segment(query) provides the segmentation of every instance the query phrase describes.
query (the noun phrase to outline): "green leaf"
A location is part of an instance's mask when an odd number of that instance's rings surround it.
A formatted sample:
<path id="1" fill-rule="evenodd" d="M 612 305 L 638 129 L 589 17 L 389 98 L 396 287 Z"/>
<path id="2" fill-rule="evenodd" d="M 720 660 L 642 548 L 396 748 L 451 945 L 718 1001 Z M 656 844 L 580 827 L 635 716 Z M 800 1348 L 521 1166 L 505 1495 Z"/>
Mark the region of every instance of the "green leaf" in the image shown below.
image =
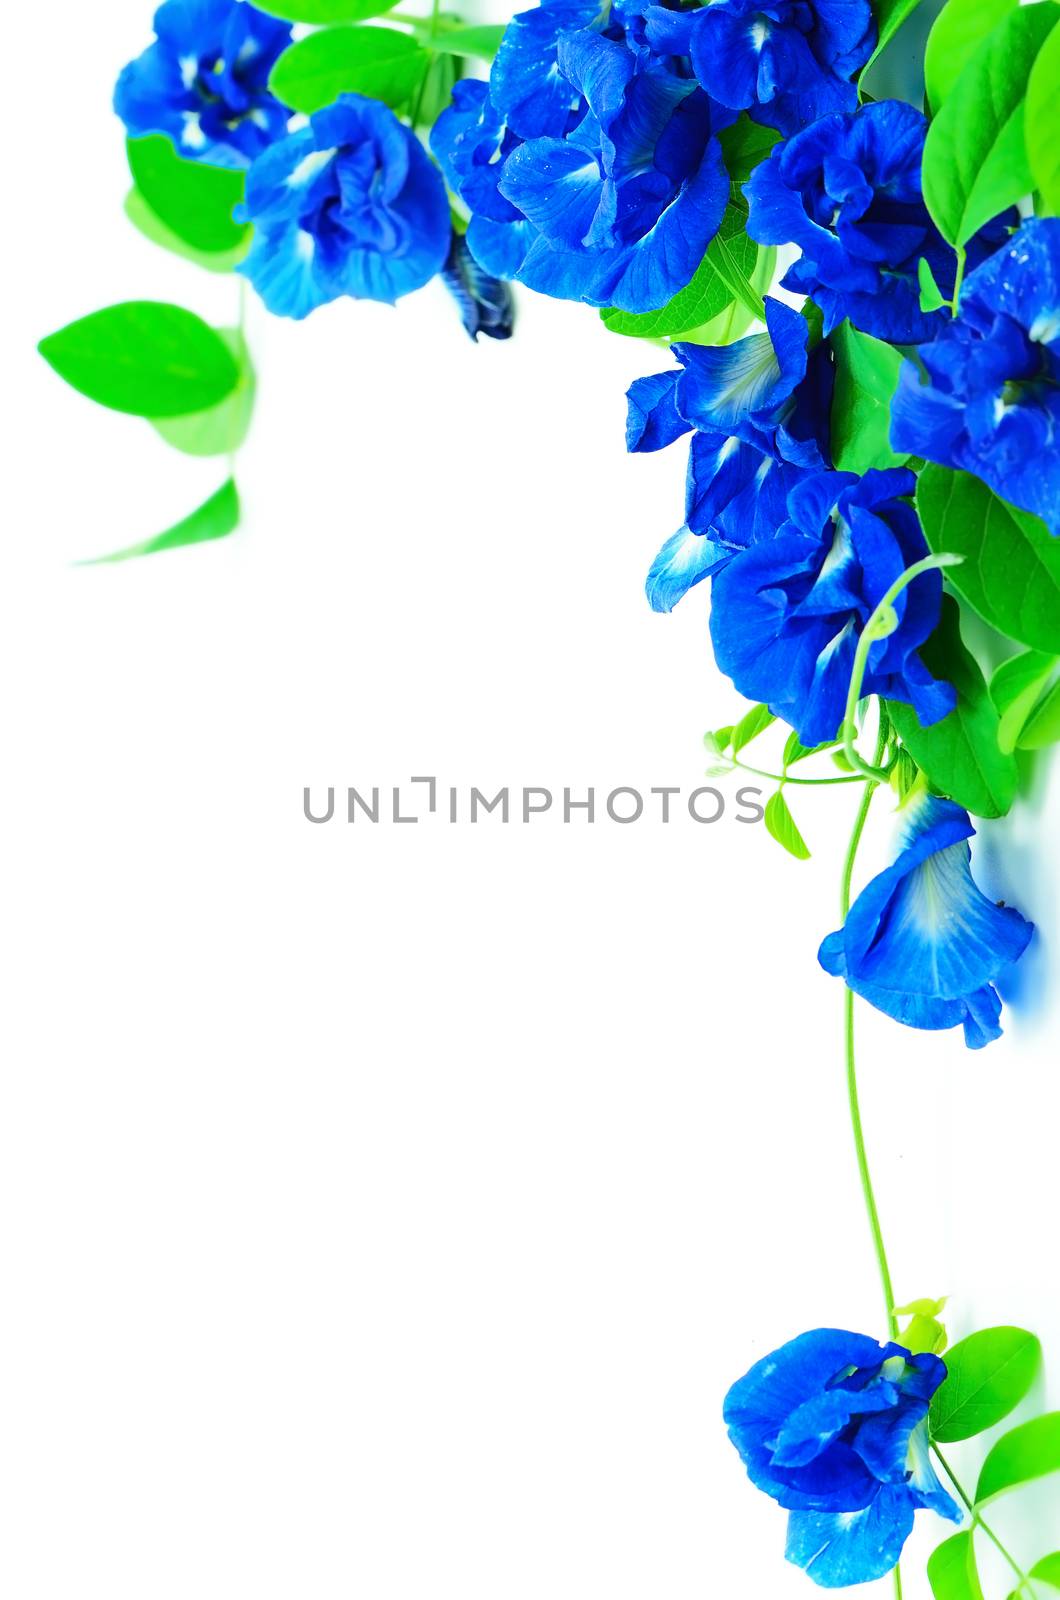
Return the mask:
<path id="1" fill-rule="evenodd" d="M 926 258 L 922 257 L 918 259 L 918 279 L 920 291 L 920 309 L 928 314 L 949 304 L 936 283 L 931 267 Z"/>
<path id="2" fill-rule="evenodd" d="M 977 1570 L 972 1532 L 963 1532 L 947 1540 L 934 1551 L 928 1561 L 927 1575 L 935 1600 L 984 1600 Z"/>
<path id="3" fill-rule="evenodd" d="M 963 246 L 985 222 L 1027 193 L 1032 186 L 1023 135 L 1024 97 L 1036 56 L 1060 16 L 1060 9 L 1050 0 L 1040 0 L 1012 11 L 974 52 L 928 131 L 923 159 L 923 189 L 928 208 L 943 235 L 955 246 Z"/>
<path id="4" fill-rule="evenodd" d="M 931 28 L 926 47 L 924 67 L 928 101 L 933 113 L 937 114 L 967 63 L 983 41 L 1016 6 L 1020 0 L 948 0 Z"/>
<path id="5" fill-rule="evenodd" d="M 1031 1333 L 1011 1326 L 983 1330 L 958 1343 L 946 1356 L 947 1377 L 932 1399 L 930 1418 L 931 1437 L 939 1443 L 953 1443 L 972 1438 L 1001 1422 L 1026 1397 L 1040 1368 L 1042 1355 L 1040 1341 Z"/>
<path id="6" fill-rule="evenodd" d="M 1019 736 L 1019 748 L 1025 750 L 1041 749 L 1060 741 L 1060 681 L 1058 681 L 1030 715 Z"/>
<path id="7" fill-rule="evenodd" d="M 136 187 L 160 222 L 186 244 L 201 253 L 232 252 L 248 244 L 252 229 L 233 220 L 233 210 L 244 198 L 245 173 L 179 158 L 170 139 L 158 136 L 127 140 L 127 159 Z"/>
<path id="8" fill-rule="evenodd" d="M 919 476 L 916 504 L 929 546 L 934 552 L 951 551 L 965 556 L 964 564 L 948 569 L 947 579 L 984 619 L 1005 635 L 1034 649 L 1060 655 L 1060 541 L 1051 536 L 1042 521 L 1003 502 L 976 477 L 929 464 Z"/>
<path id="9" fill-rule="evenodd" d="M 977 1507 L 1010 1489 L 1060 1470 L 1060 1413 L 1051 1413 L 1018 1427 L 998 1441 L 988 1455 L 981 1472 L 976 1493 Z"/>
<path id="10" fill-rule="evenodd" d="M 948 1334 L 945 1327 L 937 1317 L 918 1314 L 913 1316 L 899 1337 L 899 1342 L 913 1354 L 928 1354 L 941 1355 L 946 1348 L 948 1341 Z"/>
<path id="11" fill-rule="evenodd" d="M 685 332 L 696 330 L 725 312 L 735 298 L 726 280 L 719 275 L 714 259 L 708 251 L 690 283 L 660 309 L 643 313 L 628 313 L 610 307 L 601 311 L 602 320 L 610 331 L 628 336 L 647 338 L 676 337 Z M 750 279 L 756 268 L 758 247 L 746 234 L 747 206 L 736 200 L 727 205 L 718 233 L 729 242 L 737 268 Z"/>
<path id="12" fill-rule="evenodd" d="M 124 207 L 127 218 L 149 241 L 214 273 L 230 273 L 244 260 L 249 250 L 253 231 L 248 231 L 245 241 L 235 250 L 222 252 L 201 252 L 189 246 L 161 222 L 136 188 L 132 188 L 127 196 Z"/>
<path id="13" fill-rule="evenodd" d="M 773 714 L 763 705 L 756 705 L 734 726 L 731 736 L 731 747 L 734 754 L 738 752 L 772 725 L 776 720 Z"/>
<path id="14" fill-rule="evenodd" d="M 1037 706 L 1059 663 L 1057 657 L 1040 652 L 1028 651 L 1008 659 L 995 672 L 990 682 L 990 694 L 1000 718 L 998 741 L 1002 751 L 1010 752 L 1016 749 L 1026 724 Z"/>
<path id="15" fill-rule="evenodd" d="M 893 725 L 915 760 L 935 788 L 978 816 L 995 817 L 1006 814 L 1015 798 L 1018 772 L 1014 756 L 1003 754 L 998 745 L 999 721 L 980 668 L 961 641 L 958 607 L 951 597 L 944 595 L 939 626 L 919 654 L 935 677 L 950 682 L 958 693 L 956 709 L 933 727 L 923 729 L 912 707 L 891 700 L 885 703 Z"/>
<path id="16" fill-rule="evenodd" d="M 317 25 L 355 22 L 387 13 L 399 0 L 255 0 L 257 9 L 286 20 Z"/>
<path id="17" fill-rule="evenodd" d="M 78 564 L 85 566 L 116 563 L 184 546 L 218 540 L 232 533 L 238 525 L 240 517 L 240 503 L 235 481 L 230 479 L 221 489 L 188 517 L 160 535 L 112 554 Z"/>
<path id="18" fill-rule="evenodd" d="M 764 818 L 767 829 L 772 837 L 790 854 L 798 860 L 808 860 L 811 854 L 802 837 L 781 791 L 777 790 L 766 803 Z"/>
<path id="19" fill-rule="evenodd" d="M 835 329 L 830 342 L 835 357 L 836 371 L 831 423 L 833 457 L 837 470 L 864 473 L 870 469 L 901 466 L 907 458 L 892 451 L 889 442 L 891 402 L 897 387 L 902 358 L 892 347 L 855 329 L 847 320 Z"/>
<path id="20" fill-rule="evenodd" d="M 746 112 L 742 112 L 735 123 L 720 131 L 719 136 L 724 162 L 732 183 L 737 185 L 747 181 L 753 171 L 768 155 L 781 136 L 778 130 L 753 122 Z"/>
<path id="21" fill-rule="evenodd" d="M 198 316 L 178 306 L 159 302 L 125 302 L 84 317 L 40 341 L 38 351 L 63 379 L 90 399 L 117 411 L 150 418 L 183 415 L 216 405 L 235 388 L 240 374 L 226 342 Z"/>
<path id="22" fill-rule="evenodd" d="M 354 26 L 324 29 L 291 45 L 275 63 L 269 85 L 276 97 L 296 111 L 310 114 L 332 104 L 342 93 L 357 93 L 380 100 L 397 110 L 405 106 L 421 83 L 429 62 L 429 55 L 413 37 L 384 27 Z"/>
<path id="23" fill-rule="evenodd" d="M 919 4 L 921 0 L 875 0 L 873 7 L 877 22 L 878 38 L 876 47 L 862 71 L 866 73 Z"/>
<path id="24" fill-rule="evenodd" d="M 240 331 L 220 329 L 219 333 L 228 345 L 237 363 L 239 380 L 235 389 L 219 406 L 186 416 L 153 420 L 152 425 L 167 443 L 189 456 L 204 457 L 235 454 L 244 443 L 252 419 L 256 394 L 256 376 L 245 339 Z"/>
<path id="25" fill-rule="evenodd" d="M 448 29 L 436 33 L 429 41 L 429 47 L 432 51 L 462 57 L 474 57 L 489 62 L 493 60 L 496 55 L 505 31 L 505 25 L 480 25 Z"/>
<path id="26" fill-rule="evenodd" d="M 1060 140 L 1057 136 L 1057 105 L 1060 100 L 1060 30 L 1054 30 L 1041 48 L 1029 78 L 1025 111 L 1025 139 L 1030 168 L 1047 213 L 1056 214 L 1060 211 Z"/>
<path id="27" fill-rule="evenodd" d="M 805 747 L 798 738 L 796 734 L 792 732 L 786 743 L 783 758 L 783 762 L 785 769 L 809 757 L 830 751 L 836 748 L 837 741 L 830 741 L 812 748 Z"/>
<path id="28" fill-rule="evenodd" d="M 1034 1579 L 1050 1584 L 1054 1588 L 1060 1589 L 1060 1552 L 1045 1557 L 1031 1568 L 1029 1576 Z"/>

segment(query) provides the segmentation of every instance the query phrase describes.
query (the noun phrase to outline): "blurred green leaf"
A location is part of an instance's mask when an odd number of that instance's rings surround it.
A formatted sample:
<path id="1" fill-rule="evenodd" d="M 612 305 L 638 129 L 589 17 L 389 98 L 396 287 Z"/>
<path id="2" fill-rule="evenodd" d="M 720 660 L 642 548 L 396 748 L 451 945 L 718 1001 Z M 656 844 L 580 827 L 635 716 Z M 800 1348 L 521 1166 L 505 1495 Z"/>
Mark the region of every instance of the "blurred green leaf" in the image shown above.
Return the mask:
<path id="1" fill-rule="evenodd" d="M 227 343 L 197 315 L 176 305 L 149 301 L 125 302 L 86 316 L 41 341 L 39 352 L 65 381 L 89 398 L 112 409 L 148 418 L 184 415 L 216 405 L 235 388 L 240 375 Z"/>
<path id="2" fill-rule="evenodd" d="M 240 517 L 240 504 L 235 481 L 230 479 L 221 489 L 188 517 L 160 535 L 112 554 L 79 563 L 83 566 L 117 563 L 189 545 L 218 540 L 231 534 L 238 525 Z"/>
<path id="3" fill-rule="evenodd" d="M 256 395 L 256 376 L 245 339 L 240 331 L 220 329 L 219 333 L 228 345 L 238 365 L 239 380 L 235 389 L 219 406 L 186 416 L 153 420 L 152 424 L 164 440 L 173 447 L 191 456 L 206 457 L 235 454 L 244 443 L 252 419 Z"/>
<path id="4" fill-rule="evenodd" d="M 1018 1427 L 998 1441 L 988 1455 L 981 1471 L 976 1494 L 976 1505 L 980 1506 L 1010 1489 L 1060 1470 L 1060 1413 L 1051 1413 Z"/>
<path id="5" fill-rule="evenodd" d="M 974 1437 L 1001 1422 L 1028 1395 L 1041 1365 L 1042 1351 L 1038 1337 L 1017 1327 L 999 1327 L 979 1331 L 954 1346 L 946 1356 L 947 1377 L 932 1399 L 930 1418 L 931 1437 L 940 1443 L 958 1442 Z"/>
<path id="6" fill-rule="evenodd" d="M 245 181 L 244 173 L 179 158 L 169 138 L 151 136 L 126 140 L 128 163 L 137 189 L 161 223 L 192 249 L 204 253 L 230 253 L 247 245 L 251 232 L 250 226 L 234 222 L 233 209 L 243 201 Z"/>
<path id="7" fill-rule="evenodd" d="M 901 355 L 890 346 L 855 329 L 848 320 L 844 320 L 829 337 L 837 368 L 831 418 L 833 459 L 837 470 L 863 473 L 872 468 L 883 468 L 903 465 L 907 458 L 894 453 L 889 444 L 890 409 L 902 363 Z"/>
<path id="8" fill-rule="evenodd" d="M 798 860 L 805 860 L 810 858 L 811 853 L 805 843 L 790 811 L 782 792 L 778 790 L 766 803 L 764 820 L 770 835 L 790 854 Z"/>
<path id="9" fill-rule="evenodd" d="M 403 109 L 418 88 L 429 64 L 429 54 L 412 36 L 384 27 L 356 26 L 329 28 L 312 34 L 290 46 L 277 61 L 269 81 L 272 92 L 293 110 L 310 114 L 332 104 L 342 93 L 358 93 L 382 101 L 394 109 Z"/>
<path id="10" fill-rule="evenodd" d="M 750 743 L 775 722 L 775 716 L 763 705 L 756 705 L 734 726 L 731 736 L 731 747 L 734 754 Z"/>
<path id="11" fill-rule="evenodd" d="M 1060 741 L 1060 681 L 1058 681 L 1036 707 L 1028 718 L 1019 736 L 1019 748 L 1028 751 L 1043 749 Z"/>
<path id="12" fill-rule="evenodd" d="M 317 25 L 360 21 L 389 12 L 399 0 L 255 0 L 257 9 L 286 20 Z"/>
<path id="13" fill-rule="evenodd" d="M 952 1537 L 936 1548 L 928 1560 L 927 1573 L 934 1600 L 984 1600 L 977 1570 L 972 1532 L 964 1532 Z"/>
<path id="14" fill-rule="evenodd" d="M 1024 729 L 1055 673 L 1058 665 L 1058 658 L 1041 652 L 1027 651 L 1004 662 L 995 672 L 990 683 L 990 694 L 1000 718 L 998 741 L 1003 752 L 1013 752 L 1020 743 Z"/>
<path id="15" fill-rule="evenodd" d="M 505 31 L 505 24 L 485 24 L 441 30 L 427 41 L 429 50 L 460 57 L 472 57 L 490 62 L 494 59 Z"/>
<path id="16" fill-rule="evenodd" d="M 928 101 L 933 113 L 938 112 L 966 65 L 977 49 L 998 24 L 1015 8 L 1020 0 L 948 0 L 931 28 L 926 47 L 924 67 Z"/>
<path id="17" fill-rule="evenodd" d="M 919 4 L 921 0 L 874 0 L 873 9 L 877 21 L 878 37 L 876 47 L 862 71 L 863 76 L 874 63 L 895 35 Z"/>
<path id="18" fill-rule="evenodd" d="M 162 223 L 135 187 L 127 195 L 124 208 L 127 217 L 143 236 L 153 243 L 213 273 L 230 273 L 244 260 L 249 250 L 253 231 L 249 229 L 245 240 L 237 249 L 225 252 L 207 252 L 199 251 L 188 245 Z"/>
<path id="19" fill-rule="evenodd" d="M 1029 164 L 1046 212 L 1055 215 L 1060 211 L 1060 138 L 1057 126 L 1057 107 L 1060 102 L 1060 30 L 1054 30 L 1042 46 L 1031 72 L 1028 84 L 1025 112 L 1025 136 Z"/>

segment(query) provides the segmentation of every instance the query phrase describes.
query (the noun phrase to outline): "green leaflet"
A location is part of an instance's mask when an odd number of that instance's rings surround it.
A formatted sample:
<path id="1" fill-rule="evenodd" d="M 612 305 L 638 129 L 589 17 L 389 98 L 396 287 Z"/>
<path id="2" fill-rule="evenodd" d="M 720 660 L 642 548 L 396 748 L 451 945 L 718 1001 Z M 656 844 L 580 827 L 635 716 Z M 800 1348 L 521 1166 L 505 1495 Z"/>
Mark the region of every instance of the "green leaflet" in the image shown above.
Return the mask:
<path id="1" fill-rule="evenodd" d="M 837 366 L 831 419 L 833 456 L 836 469 L 862 474 L 872 468 L 884 468 L 903 465 L 908 458 L 892 451 L 889 441 L 891 403 L 897 387 L 903 357 L 892 347 L 856 329 L 845 319 L 829 338 Z"/>
<path id="2" fill-rule="evenodd" d="M 1046 40 L 1031 71 L 1027 90 L 1025 114 L 1025 137 L 1029 164 L 1046 212 L 1056 215 L 1060 210 L 1060 140 L 1057 129 L 1057 106 L 1060 99 L 1060 30 L 1054 30 Z"/>
<path id="3" fill-rule="evenodd" d="M 1044 1558 L 1031 1568 L 1030 1575 L 1033 1579 L 1046 1583 L 1060 1590 L 1060 1554 L 1053 1554 Z"/>
<path id="4" fill-rule="evenodd" d="M 976 1565 L 973 1538 L 971 1532 L 963 1532 L 947 1540 L 934 1551 L 928 1562 L 927 1574 L 935 1600 L 984 1600 Z"/>
<path id="5" fill-rule="evenodd" d="M 356 26 L 328 28 L 311 34 L 289 47 L 274 65 L 269 84 L 276 97 L 297 111 L 310 114 L 333 103 L 343 93 L 352 92 L 375 98 L 397 110 L 405 106 L 421 83 L 429 62 L 428 52 L 413 38 L 388 27 Z"/>
<path id="6" fill-rule="evenodd" d="M 753 122 L 746 112 L 742 112 L 735 123 L 720 131 L 718 136 L 722 149 L 723 159 L 731 181 L 735 185 L 741 184 L 749 178 L 751 173 L 768 155 L 781 136 L 777 130 Z"/>
<path id="7" fill-rule="evenodd" d="M 933 112 L 938 112 L 966 65 L 981 43 L 1016 6 L 1020 0 L 946 0 L 946 4 L 933 25 L 926 46 L 924 68 L 928 102 Z"/>
<path id="8" fill-rule="evenodd" d="M 1035 4 L 1020 6 L 1002 21 L 972 55 L 927 133 L 923 166 L 923 187 L 926 204 L 941 232 L 955 247 L 963 247 L 980 226 L 1033 188 L 1023 134 L 1024 98 L 1034 60 L 1060 15 L 1054 0 L 1040 0 Z"/>
<path id="9" fill-rule="evenodd" d="M 766 803 L 764 819 L 768 832 L 783 848 L 797 860 L 805 860 L 810 859 L 811 854 L 795 822 L 782 792 L 778 790 Z"/>
<path id="10" fill-rule="evenodd" d="M 926 258 L 921 257 L 918 261 L 918 279 L 920 291 L 920 309 L 926 313 L 930 313 L 949 304 L 936 283 L 931 267 Z"/>
<path id="11" fill-rule="evenodd" d="M 1060 681 L 1057 681 L 1034 709 L 1024 725 L 1019 738 L 1019 748 L 1026 750 L 1041 749 L 1060 741 Z"/>
<path id="12" fill-rule="evenodd" d="M 1018 1427 L 998 1441 L 988 1455 L 981 1471 L 975 1498 L 978 1507 L 1010 1489 L 1060 1470 L 1060 1413 L 1051 1413 Z"/>
<path id="13" fill-rule="evenodd" d="M 398 0 L 259 0 L 255 0 L 258 9 L 271 15 L 295 22 L 321 25 L 334 23 L 355 22 L 386 13 L 396 4 Z"/>
<path id="14" fill-rule="evenodd" d="M 188 260 L 209 271 L 217 273 L 230 273 L 246 258 L 251 242 L 252 230 L 248 230 L 245 240 L 239 247 L 231 251 L 219 252 L 199 251 L 188 245 L 167 227 L 155 214 L 137 189 L 133 187 L 127 196 L 124 207 L 127 218 L 145 238 L 154 244 Z"/>
<path id="15" fill-rule="evenodd" d="M 505 30 L 505 25 L 489 24 L 441 30 L 425 41 L 431 51 L 457 56 L 470 56 L 489 62 L 495 57 Z"/>
<path id="16" fill-rule="evenodd" d="M 756 705 L 732 728 L 729 742 L 733 753 L 737 753 L 772 725 L 777 718 L 763 705 Z"/>
<path id="17" fill-rule="evenodd" d="M 180 159 L 168 137 L 151 136 L 126 140 L 127 158 L 135 186 L 150 209 L 168 230 L 188 246 L 200 253 L 230 253 L 248 245 L 251 227 L 234 222 L 233 210 L 244 199 L 244 173 Z"/>
<path id="18" fill-rule="evenodd" d="M 966 557 L 963 565 L 948 569 L 948 580 L 983 618 L 1002 633 L 1024 645 L 1053 654 L 1060 654 L 1060 540 L 1054 539 L 1040 520 L 1003 502 L 976 477 L 929 464 L 919 476 L 916 504 L 929 546 L 934 552 L 953 551 Z"/>
<path id="19" fill-rule="evenodd" d="M 886 701 L 887 713 L 909 752 L 934 787 L 977 816 L 996 817 L 1007 813 L 1015 797 L 1018 773 L 1014 757 L 1003 753 L 998 744 L 999 718 L 991 700 L 981 670 L 960 639 L 958 607 L 951 597 L 944 595 L 939 628 L 919 653 L 935 677 L 949 681 L 957 691 L 958 705 L 952 713 L 929 729 L 922 728 L 912 708 L 894 701 Z"/>
<path id="20" fill-rule="evenodd" d="M 715 255 L 709 248 L 692 281 L 659 310 L 636 314 L 607 308 L 600 313 L 606 327 L 614 333 L 645 338 L 677 337 L 683 333 L 699 329 L 725 313 L 734 300 L 734 295 L 727 281 L 719 275 Z M 760 248 L 746 235 L 747 206 L 737 199 L 728 205 L 723 216 L 718 237 L 727 241 L 738 270 L 749 279 L 754 275 Z"/>
<path id="21" fill-rule="evenodd" d="M 238 329 L 220 329 L 219 333 L 228 345 L 237 363 L 239 378 L 236 388 L 216 407 L 181 417 L 153 420 L 152 425 L 168 444 L 188 455 L 202 457 L 234 454 L 244 443 L 252 419 L 256 395 L 256 376 L 245 339 Z"/>
<path id="22" fill-rule="evenodd" d="M 1049 689 L 1060 663 L 1057 657 L 1037 651 L 1027 651 L 1010 658 L 996 670 L 990 682 L 990 694 L 1000 718 L 998 741 L 1002 751 L 1010 752 L 1021 746 L 1026 727 L 1037 719 L 1043 707 L 1055 696 L 1060 708 L 1060 695 L 1055 694 L 1060 682 Z M 1055 736 L 1060 737 L 1060 723 Z"/>
<path id="23" fill-rule="evenodd" d="M 176 305 L 149 301 L 122 303 L 84 317 L 41 341 L 38 351 L 64 380 L 92 400 L 117 411 L 149 418 L 180 416 L 214 406 L 231 393 L 240 378 L 237 365 L 225 340 L 195 314 Z"/>
<path id="24" fill-rule="evenodd" d="M 877 21 L 878 39 L 876 47 L 862 71 L 863 76 L 869 70 L 895 35 L 919 4 L 921 0 L 875 0 L 873 8 Z"/>
<path id="25" fill-rule="evenodd" d="M 952 1347 L 946 1358 L 947 1376 L 931 1402 L 930 1429 L 932 1438 L 942 1444 L 970 1439 L 1001 1422 L 1026 1397 L 1041 1367 L 1042 1351 L 1038 1337 L 1022 1329 L 1007 1326 L 982 1330 Z"/>
<path id="26" fill-rule="evenodd" d="M 235 481 L 230 479 L 221 489 L 188 517 L 160 535 L 112 554 L 80 563 L 84 566 L 116 563 L 184 546 L 218 540 L 231 534 L 238 525 L 240 517 L 240 503 Z"/>

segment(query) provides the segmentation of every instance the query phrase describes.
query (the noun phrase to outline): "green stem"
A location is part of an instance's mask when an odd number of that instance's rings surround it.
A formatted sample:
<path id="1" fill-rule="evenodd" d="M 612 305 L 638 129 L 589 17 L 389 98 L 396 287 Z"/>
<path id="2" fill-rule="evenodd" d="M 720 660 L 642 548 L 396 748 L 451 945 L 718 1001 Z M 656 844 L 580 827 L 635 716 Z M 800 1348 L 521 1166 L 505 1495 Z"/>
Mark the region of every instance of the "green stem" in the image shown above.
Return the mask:
<path id="1" fill-rule="evenodd" d="M 860 775 L 825 778 L 806 778 L 794 777 L 786 773 L 782 775 L 769 772 L 733 759 L 734 768 L 782 784 L 794 784 L 806 786 L 862 783 L 866 780 Z"/>
<path id="2" fill-rule="evenodd" d="M 967 260 L 966 250 L 960 246 L 956 246 L 956 253 L 957 261 L 954 288 L 951 306 L 954 317 L 958 313 L 960 295 L 965 275 Z"/>
<path id="3" fill-rule="evenodd" d="M 889 774 L 878 766 L 883 753 L 881 747 L 874 764 L 866 763 L 854 746 L 857 734 L 856 713 L 860 700 L 871 647 L 894 631 L 898 621 L 893 614 L 893 605 L 901 593 L 915 578 L 928 571 L 960 564 L 964 558 L 954 553 L 943 552 L 926 557 L 905 570 L 888 589 L 875 608 L 862 631 L 858 640 L 848 692 L 843 725 L 843 748 L 848 761 L 853 768 L 875 782 L 885 782 Z"/>
<path id="4" fill-rule="evenodd" d="M 1019 1589 L 1032 1593 L 1030 1576 L 1025 1572 L 992 1528 L 986 1523 L 936 1443 L 932 1443 L 932 1450 L 948 1479 L 971 1518 L 974 1532 L 975 1528 L 980 1529 L 993 1544 L 1007 1563 L 1019 1581 Z"/>
<path id="5" fill-rule="evenodd" d="M 903 1589 L 900 1564 L 900 1561 L 893 1570 L 894 1588 L 896 1600 L 903 1600 Z"/>
<path id="6" fill-rule="evenodd" d="M 845 1046 L 848 1099 L 860 1179 L 885 1301 L 886 1323 L 890 1338 L 896 1339 L 898 1331 L 893 1285 L 866 1148 L 857 1079 L 854 1028 L 854 995 L 850 987 L 845 988 Z M 874 776 L 866 787 L 859 807 L 844 866 L 841 894 L 841 913 L 844 925 L 850 910 L 853 874 L 857 854 L 878 780 Z M 875 773 L 886 745 L 888 730 L 886 717 L 881 715 L 874 765 L 870 772 Z"/>
<path id="7" fill-rule="evenodd" d="M 424 71 L 414 110 L 410 119 L 410 126 L 414 131 L 419 125 L 428 84 L 437 54 L 431 47 L 439 30 L 441 0 L 432 0 L 432 8 L 428 22 L 426 39 L 424 43 L 429 57 L 427 65 Z"/>

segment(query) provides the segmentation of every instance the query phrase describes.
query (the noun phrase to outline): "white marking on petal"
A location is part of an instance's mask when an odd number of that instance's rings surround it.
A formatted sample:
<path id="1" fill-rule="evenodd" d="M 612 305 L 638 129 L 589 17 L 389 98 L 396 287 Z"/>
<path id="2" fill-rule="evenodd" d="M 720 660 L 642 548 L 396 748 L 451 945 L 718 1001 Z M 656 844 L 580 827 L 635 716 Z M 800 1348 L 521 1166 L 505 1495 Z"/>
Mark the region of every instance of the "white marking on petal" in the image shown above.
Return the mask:
<path id="1" fill-rule="evenodd" d="M 303 188 L 323 170 L 329 165 L 337 153 L 337 148 L 311 152 L 300 161 L 285 180 L 288 188 Z"/>
<path id="2" fill-rule="evenodd" d="M 192 89 L 199 75 L 199 62 L 196 56 L 180 57 L 179 65 L 184 89 Z"/>
<path id="3" fill-rule="evenodd" d="M 818 582 L 830 576 L 847 563 L 853 553 L 849 533 L 846 523 L 837 518 L 835 524 L 832 544 L 818 575 Z"/>
<path id="4" fill-rule="evenodd" d="M 316 242 L 312 234 L 299 228 L 296 243 L 296 253 L 300 261 L 308 265 L 314 259 L 316 248 Z"/>
<path id="5" fill-rule="evenodd" d="M 765 19 L 760 18 L 753 23 L 750 32 L 752 45 L 756 52 L 760 53 L 770 34 L 770 29 Z"/>
<path id="6" fill-rule="evenodd" d="M 208 141 L 201 128 L 201 120 L 198 113 L 185 113 L 182 143 L 191 149 L 202 149 Z"/>
<path id="7" fill-rule="evenodd" d="M 1054 310 L 1050 312 L 1043 312 L 1036 318 L 1029 331 L 1029 336 L 1033 341 L 1041 343 L 1053 343 L 1060 335 L 1060 310 Z"/>

